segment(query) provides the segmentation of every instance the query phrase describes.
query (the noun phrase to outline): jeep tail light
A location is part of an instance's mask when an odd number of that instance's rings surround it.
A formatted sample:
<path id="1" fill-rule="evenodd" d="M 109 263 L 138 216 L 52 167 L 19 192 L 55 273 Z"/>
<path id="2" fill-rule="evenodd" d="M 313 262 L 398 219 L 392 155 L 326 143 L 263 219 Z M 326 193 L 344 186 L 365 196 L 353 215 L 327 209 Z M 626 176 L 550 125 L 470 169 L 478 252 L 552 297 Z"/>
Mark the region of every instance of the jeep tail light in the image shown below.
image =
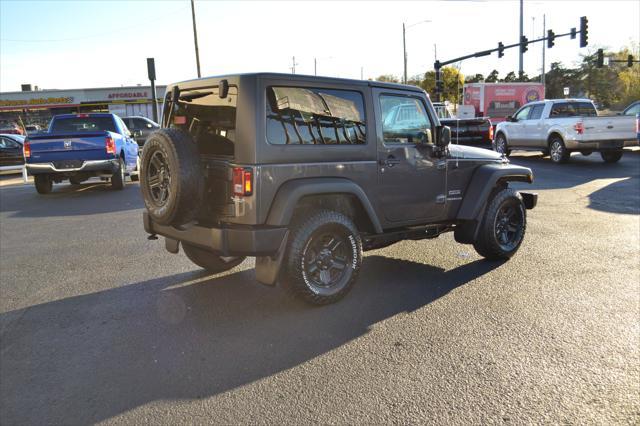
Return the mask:
<path id="1" fill-rule="evenodd" d="M 239 196 L 249 196 L 252 194 L 253 186 L 253 173 L 251 169 L 246 169 L 241 167 L 237 167 L 233 169 L 233 191 L 234 195 Z"/>
<path id="2" fill-rule="evenodd" d="M 584 125 L 582 121 L 578 121 L 574 126 L 574 128 L 577 134 L 583 134 L 584 132 Z"/>
<path id="3" fill-rule="evenodd" d="M 31 156 L 31 152 L 30 143 L 28 139 L 25 139 L 23 145 L 23 150 L 24 158 L 30 158 Z"/>
<path id="4" fill-rule="evenodd" d="M 489 129 L 489 140 L 493 140 L 494 138 L 494 130 L 493 125 L 490 124 Z"/>
<path id="5" fill-rule="evenodd" d="M 109 154 L 115 154 L 116 152 L 115 142 L 113 138 L 114 137 L 108 136 L 107 135 L 105 143 L 106 153 Z"/>

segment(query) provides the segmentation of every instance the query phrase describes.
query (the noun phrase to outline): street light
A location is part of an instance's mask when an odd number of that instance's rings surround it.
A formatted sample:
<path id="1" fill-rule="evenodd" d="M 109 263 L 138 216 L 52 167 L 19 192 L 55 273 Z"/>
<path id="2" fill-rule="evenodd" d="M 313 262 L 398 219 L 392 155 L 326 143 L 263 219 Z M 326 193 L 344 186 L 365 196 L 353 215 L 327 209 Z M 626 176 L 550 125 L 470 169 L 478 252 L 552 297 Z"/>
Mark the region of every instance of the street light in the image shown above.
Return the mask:
<path id="1" fill-rule="evenodd" d="M 407 76 L 407 61 L 406 42 L 406 38 L 405 34 L 407 29 L 420 24 L 424 23 L 428 23 L 433 22 L 430 20 L 424 20 L 412 24 L 410 25 L 405 25 L 404 21 L 403 23 L 403 46 L 404 70 L 403 77 L 404 75 L 403 83 L 406 84 L 408 79 Z"/>

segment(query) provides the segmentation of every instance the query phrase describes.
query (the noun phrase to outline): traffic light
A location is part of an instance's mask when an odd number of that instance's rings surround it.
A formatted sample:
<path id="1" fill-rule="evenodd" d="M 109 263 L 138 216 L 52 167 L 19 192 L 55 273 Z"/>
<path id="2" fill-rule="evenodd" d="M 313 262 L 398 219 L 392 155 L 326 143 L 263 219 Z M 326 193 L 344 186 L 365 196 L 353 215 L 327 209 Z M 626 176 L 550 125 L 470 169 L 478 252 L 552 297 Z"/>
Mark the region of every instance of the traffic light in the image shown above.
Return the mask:
<path id="1" fill-rule="evenodd" d="M 627 61 L 627 65 L 628 67 L 632 67 L 633 65 L 633 55 L 628 55 Z"/>
<path id="2" fill-rule="evenodd" d="M 580 18 L 580 47 L 582 48 L 587 46 L 588 44 L 588 20 L 586 16 L 584 16 Z"/>
<path id="3" fill-rule="evenodd" d="M 596 64 L 597 68 L 602 68 L 604 64 L 604 54 L 603 49 L 598 49 L 597 52 L 597 57 Z"/>
<path id="4" fill-rule="evenodd" d="M 525 53 L 528 49 L 528 39 L 527 37 L 523 35 L 520 39 L 520 49 L 521 53 Z"/>
<path id="5" fill-rule="evenodd" d="M 502 42 L 499 42 L 498 45 L 498 57 L 501 58 L 504 56 L 504 46 Z"/>
<path id="6" fill-rule="evenodd" d="M 548 30 L 547 33 L 547 48 L 552 48 L 555 44 L 554 39 L 555 41 L 555 34 L 553 30 Z"/>

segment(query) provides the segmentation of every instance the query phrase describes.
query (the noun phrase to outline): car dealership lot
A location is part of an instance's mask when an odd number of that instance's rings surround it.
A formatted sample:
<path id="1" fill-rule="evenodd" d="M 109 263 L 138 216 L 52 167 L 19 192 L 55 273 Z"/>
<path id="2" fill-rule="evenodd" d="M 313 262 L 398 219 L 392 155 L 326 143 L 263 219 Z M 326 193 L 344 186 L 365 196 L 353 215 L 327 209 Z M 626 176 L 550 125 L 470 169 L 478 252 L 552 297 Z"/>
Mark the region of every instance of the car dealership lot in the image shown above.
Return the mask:
<path id="1" fill-rule="evenodd" d="M 208 277 L 182 255 L 168 255 L 162 241 L 148 241 L 141 222 L 142 202 L 137 184 L 129 183 L 124 191 L 114 191 L 96 180 L 78 186 L 56 185 L 53 194 L 39 197 L 32 186 L 2 185 L 0 195 L 0 424 L 84 423 L 99 422 L 148 424 L 207 423 L 360 423 L 481 422 L 636 423 L 640 421 L 640 169 L 640 150 L 626 153 L 619 164 L 604 164 L 598 156 L 573 156 L 570 164 L 558 166 L 534 154 L 516 154 L 512 160 L 535 170 L 539 207 L 529 212 L 527 236 L 520 251 L 507 264 L 482 261 L 471 246 L 452 244 L 452 234 L 433 240 L 406 242 L 367 253 L 359 282 L 343 302 L 316 309 L 286 297 L 282 290 L 257 285 L 250 261 L 223 275 Z"/>

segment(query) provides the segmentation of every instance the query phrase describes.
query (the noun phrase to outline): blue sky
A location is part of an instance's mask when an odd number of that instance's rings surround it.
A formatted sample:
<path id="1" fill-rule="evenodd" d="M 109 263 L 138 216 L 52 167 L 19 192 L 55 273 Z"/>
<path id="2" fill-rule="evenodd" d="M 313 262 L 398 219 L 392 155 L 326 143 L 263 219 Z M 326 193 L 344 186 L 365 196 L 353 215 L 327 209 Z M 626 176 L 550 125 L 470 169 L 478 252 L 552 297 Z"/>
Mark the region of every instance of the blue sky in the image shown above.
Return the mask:
<path id="1" fill-rule="evenodd" d="M 230 2 L 195 0 L 202 70 L 204 75 L 258 71 L 290 72 L 292 56 L 296 55 L 297 73 L 314 74 L 314 56 L 318 65 L 318 74 L 359 79 L 362 66 L 365 78 L 402 73 L 402 23 L 411 24 L 428 19 L 432 21 L 410 27 L 406 32 L 410 76 L 432 68 L 435 43 L 441 60 L 493 47 L 501 40 L 506 44 L 516 42 L 518 34 L 518 1 L 396 2 L 293 2 Z M 30 83 L 45 88 L 104 87 L 147 83 L 145 57 L 156 57 L 159 84 L 196 77 L 190 1 L 31 1 L 0 0 L 0 91 L 18 91 L 21 83 Z M 525 34 L 542 35 L 542 14 L 547 14 L 547 26 L 559 33 L 578 25 L 580 15 L 589 16 L 590 44 L 615 48 L 640 42 L 640 1 L 525 1 Z M 466 74 L 487 73 L 496 67 L 502 74 L 518 68 L 518 55 L 515 48 L 499 60 L 496 56 L 461 62 L 461 71 Z M 547 52 L 547 65 L 554 60 L 571 64 L 590 49 L 579 49 L 577 40 L 556 40 L 556 46 Z M 538 74 L 541 64 L 541 47 L 539 43 L 525 54 L 525 72 Z"/>

